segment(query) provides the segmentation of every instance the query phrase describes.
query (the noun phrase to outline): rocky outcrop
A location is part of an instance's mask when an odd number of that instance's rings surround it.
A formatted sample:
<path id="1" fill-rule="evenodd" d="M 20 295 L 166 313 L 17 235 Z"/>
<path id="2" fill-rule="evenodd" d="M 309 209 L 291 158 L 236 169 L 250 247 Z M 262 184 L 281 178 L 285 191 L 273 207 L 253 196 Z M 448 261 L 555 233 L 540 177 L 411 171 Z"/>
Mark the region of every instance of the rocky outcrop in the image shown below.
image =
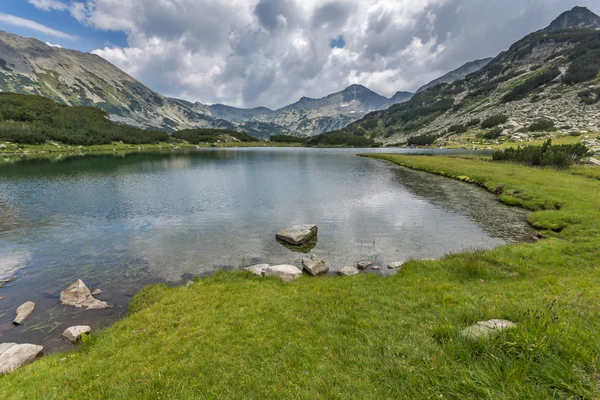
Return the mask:
<path id="1" fill-rule="evenodd" d="M 264 276 L 275 276 L 281 278 L 285 282 L 289 282 L 294 280 L 298 278 L 302 275 L 302 271 L 296 267 L 292 265 L 278 265 L 274 266 L 270 266 L 264 270 Z"/>
<path id="2" fill-rule="evenodd" d="M 266 269 L 270 267 L 270 265 L 268 264 L 256 264 L 258 265 L 254 265 L 244 268 L 245 271 L 248 271 L 254 274 L 259 276 L 263 276 Z"/>
<path id="3" fill-rule="evenodd" d="M 367 260 L 364 260 L 357 263 L 357 268 L 360 270 L 364 270 L 366 269 L 373 264 L 371 261 Z"/>
<path id="4" fill-rule="evenodd" d="M 313 255 L 309 258 L 302 259 L 302 263 L 306 271 L 312 276 L 320 276 L 326 274 L 329 270 L 329 268 L 324 260 L 320 259 L 317 255 Z"/>
<path id="5" fill-rule="evenodd" d="M 17 308 L 16 312 L 16 316 L 14 320 L 13 319 L 13 324 L 18 325 L 22 324 L 25 319 L 32 313 L 35 307 L 35 303 L 28 301 Z"/>
<path id="6" fill-rule="evenodd" d="M 106 302 L 95 299 L 86 285 L 80 280 L 78 280 L 60 293 L 60 299 L 62 304 L 80 308 L 84 307 L 88 310 L 95 309 L 102 309 L 111 307 Z"/>
<path id="7" fill-rule="evenodd" d="M 511 321 L 499 319 L 493 319 L 491 320 L 478 322 L 474 325 L 470 326 L 466 328 L 461 332 L 462 336 L 471 339 L 479 339 L 488 337 L 491 335 L 501 332 L 505 330 L 512 329 L 517 327 L 517 325 Z"/>
<path id="8" fill-rule="evenodd" d="M 403 261 L 398 261 L 396 262 L 392 262 L 388 264 L 388 269 L 396 270 L 400 270 L 403 266 L 406 263 Z"/>
<path id="9" fill-rule="evenodd" d="M 67 328 L 63 333 L 62 336 L 66 338 L 71 342 L 74 343 L 78 341 L 82 336 L 84 334 L 90 334 L 91 332 L 91 327 L 86 325 L 82 325 L 80 326 L 75 326 Z"/>
<path id="10" fill-rule="evenodd" d="M 40 354 L 44 347 L 38 345 L 28 344 L 2 343 L 0 346 L 0 374 L 5 374 L 11 372 L 24 365 L 31 362 Z"/>
<path id="11" fill-rule="evenodd" d="M 358 269 L 358 268 L 351 266 L 344 266 L 337 271 L 338 275 L 343 276 L 345 277 L 358 275 L 360 273 Z"/>
<path id="12" fill-rule="evenodd" d="M 286 229 L 280 231 L 276 233 L 276 238 L 290 244 L 295 245 L 300 245 L 305 243 L 315 236 L 318 231 L 318 227 L 313 224 L 306 224 L 302 225 L 299 225 Z"/>

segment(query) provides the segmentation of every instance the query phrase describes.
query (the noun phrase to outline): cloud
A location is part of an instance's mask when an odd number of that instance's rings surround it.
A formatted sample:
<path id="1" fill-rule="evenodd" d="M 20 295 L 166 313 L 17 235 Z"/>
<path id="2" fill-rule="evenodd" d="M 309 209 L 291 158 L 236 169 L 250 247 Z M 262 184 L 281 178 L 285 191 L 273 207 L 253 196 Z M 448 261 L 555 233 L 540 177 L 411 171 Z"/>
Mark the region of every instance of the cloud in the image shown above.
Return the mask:
<path id="1" fill-rule="evenodd" d="M 0 11 L 0 22 L 1 22 L 15 26 L 32 30 L 51 36 L 72 41 L 76 41 L 78 37 L 53 29 L 41 24 L 34 21 L 18 17 L 13 15 L 2 13 Z"/>
<path id="2" fill-rule="evenodd" d="M 546 26 L 560 13 L 578 4 L 598 12 L 597 0 L 256 0 L 59 0 L 27 0 L 43 10 L 68 10 L 74 18 L 86 26 L 100 30 L 123 31 L 129 40 L 126 48 L 106 47 L 94 51 L 156 90 L 167 95 L 205 103 L 223 103 L 239 106 L 260 106 L 280 107 L 295 101 L 302 96 L 319 97 L 342 89 L 349 84 L 358 83 L 389 96 L 400 90 L 412 90 L 469 61 L 497 54 L 528 33 Z"/>

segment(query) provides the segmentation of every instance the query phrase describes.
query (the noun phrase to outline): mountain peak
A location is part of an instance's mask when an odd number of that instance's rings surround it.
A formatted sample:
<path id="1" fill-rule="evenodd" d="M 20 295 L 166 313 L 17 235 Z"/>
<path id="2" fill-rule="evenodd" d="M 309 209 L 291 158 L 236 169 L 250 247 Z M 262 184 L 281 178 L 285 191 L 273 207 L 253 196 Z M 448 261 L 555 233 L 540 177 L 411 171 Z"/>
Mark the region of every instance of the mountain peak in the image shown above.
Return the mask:
<path id="1" fill-rule="evenodd" d="M 600 29 L 600 17 L 585 7 L 577 6 L 572 9 L 563 13 L 552 22 L 548 27 L 543 30 L 547 31 L 554 31 L 568 29 L 587 28 Z"/>

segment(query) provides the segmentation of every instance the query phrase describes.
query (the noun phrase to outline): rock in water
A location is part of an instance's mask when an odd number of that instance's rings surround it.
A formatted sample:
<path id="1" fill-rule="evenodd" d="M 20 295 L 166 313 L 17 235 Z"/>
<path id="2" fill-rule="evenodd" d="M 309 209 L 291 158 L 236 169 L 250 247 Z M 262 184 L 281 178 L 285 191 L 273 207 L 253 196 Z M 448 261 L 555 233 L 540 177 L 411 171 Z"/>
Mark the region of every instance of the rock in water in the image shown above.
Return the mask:
<path id="1" fill-rule="evenodd" d="M 468 327 L 463 330 L 462 333 L 463 336 L 471 339 L 475 339 L 484 338 L 496 333 L 509 329 L 514 329 L 517 325 L 511 321 L 499 319 L 493 319 L 491 320 L 478 322 L 474 325 Z"/>
<path id="2" fill-rule="evenodd" d="M 43 347 L 38 345 L 28 344 L 2 343 L 0 346 L 0 374 L 5 374 L 14 370 L 34 360 L 43 349 Z"/>
<path id="3" fill-rule="evenodd" d="M 258 265 L 254 265 L 244 268 L 245 271 L 248 271 L 254 274 L 259 276 L 263 276 L 266 268 L 270 267 L 270 265 L 268 264 L 256 264 Z"/>
<path id="4" fill-rule="evenodd" d="M 329 269 L 325 261 L 316 256 L 317 255 L 312 255 L 311 258 L 302 259 L 302 263 L 306 271 L 312 276 L 318 276 L 323 275 L 327 273 Z"/>
<path id="5" fill-rule="evenodd" d="M 388 269 L 401 269 L 405 262 L 403 261 L 399 261 L 397 262 L 393 262 L 388 265 Z"/>
<path id="6" fill-rule="evenodd" d="M 345 266 L 343 267 L 337 271 L 338 275 L 343 276 L 352 276 L 357 275 L 359 274 L 359 270 L 355 267 L 351 266 Z"/>
<path id="7" fill-rule="evenodd" d="M 100 289 L 96 289 L 92 292 L 92 296 L 95 296 L 100 295 L 104 292 Z"/>
<path id="8" fill-rule="evenodd" d="M 86 285 L 80 280 L 78 280 L 60 293 L 60 299 L 62 304 L 74 306 L 80 308 L 85 306 L 87 310 L 94 309 L 100 309 L 109 308 L 110 306 L 105 302 L 95 299 Z"/>
<path id="9" fill-rule="evenodd" d="M 318 231 L 317 225 L 312 224 L 307 224 L 303 225 L 300 225 L 279 231 L 276 235 L 276 238 L 293 245 L 300 245 L 306 242 L 316 235 Z"/>
<path id="10" fill-rule="evenodd" d="M 85 326 L 75 326 L 68 328 L 61 334 L 71 342 L 74 343 L 81 338 L 82 335 L 91 333 L 91 326 L 87 326 L 83 325 Z"/>
<path id="11" fill-rule="evenodd" d="M 300 277 L 302 275 L 302 271 L 296 267 L 292 265 L 275 265 L 277 266 L 272 266 L 264 270 L 264 276 L 276 276 L 280 278 L 285 282 L 289 282 Z"/>
<path id="12" fill-rule="evenodd" d="M 33 311 L 35 307 L 35 303 L 28 301 L 17 308 L 16 313 L 16 317 L 13 321 L 13 324 L 18 325 L 22 324 L 22 323 Z"/>
<path id="13" fill-rule="evenodd" d="M 357 263 L 357 268 L 360 270 L 364 270 L 373 264 L 371 261 L 367 260 L 364 260 Z"/>

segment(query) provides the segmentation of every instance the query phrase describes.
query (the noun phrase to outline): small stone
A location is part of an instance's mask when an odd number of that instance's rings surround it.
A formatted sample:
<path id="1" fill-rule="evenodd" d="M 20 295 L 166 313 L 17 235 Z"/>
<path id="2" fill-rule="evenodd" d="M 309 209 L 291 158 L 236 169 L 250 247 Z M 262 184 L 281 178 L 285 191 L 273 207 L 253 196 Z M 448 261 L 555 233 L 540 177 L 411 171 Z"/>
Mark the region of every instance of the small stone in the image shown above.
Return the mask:
<path id="1" fill-rule="evenodd" d="M 325 261 L 321 259 L 316 255 L 312 255 L 311 258 L 306 258 L 301 261 L 303 265 L 305 270 L 312 276 L 318 276 L 323 275 L 327 273 L 329 269 Z"/>
<path id="2" fill-rule="evenodd" d="M 478 339 L 487 337 L 493 334 L 498 333 L 505 330 L 512 329 L 517 327 L 517 325 L 511 321 L 499 319 L 493 319 L 491 320 L 478 322 L 474 325 L 468 327 L 463 330 L 461 334 L 464 337 L 472 339 Z"/>
<path id="3" fill-rule="evenodd" d="M 354 276 L 359 274 L 360 273 L 358 269 L 358 268 L 351 266 L 344 266 L 337 271 L 338 275 L 347 277 L 350 276 Z"/>
<path id="4" fill-rule="evenodd" d="M 303 225 L 299 225 L 286 229 L 280 231 L 276 233 L 276 238 L 293 245 L 299 245 L 303 244 L 309 240 L 317 234 L 318 230 L 317 226 L 313 224 L 307 224 Z"/>
<path id="5" fill-rule="evenodd" d="M 17 308 L 16 313 L 16 317 L 13 321 L 13 324 L 18 325 L 22 324 L 25 319 L 33 312 L 35 307 L 35 303 L 28 301 Z"/>
<path id="6" fill-rule="evenodd" d="M 74 343 L 78 341 L 81 337 L 83 334 L 87 334 L 91 333 L 91 327 L 89 326 L 83 325 L 81 326 L 76 326 L 70 327 L 65 330 L 62 335 L 66 338 L 71 342 Z"/>
<path id="7" fill-rule="evenodd" d="M 367 260 L 364 260 L 357 263 L 357 268 L 360 270 L 364 270 L 373 264 L 371 261 Z"/>
<path id="8" fill-rule="evenodd" d="M 93 296 L 97 296 L 102 294 L 104 292 L 100 289 L 95 289 L 92 293 Z"/>
<path id="9" fill-rule="evenodd" d="M 270 265 L 268 264 L 256 264 L 258 265 L 254 265 L 244 268 L 245 271 L 248 271 L 254 274 L 259 276 L 263 276 L 266 268 L 270 267 Z"/>
<path id="10" fill-rule="evenodd" d="M 373 266 L 372 269 L 375 270 L 381 270 L 381 267 L 379 266 Z"/>
<path id="11" fill-rule="evenodd" d="M 34 360 L 43 349 L 43 347 L 38 345 L 28 344 L 2 343 L 0 346 L 0 374 L 4 374 L 11 372 L 24 365 Z"/>
<path id="12" fill-rule="evenodd" d="M 402 268 L 402 266 L 406 263 L 403 261 L 399 261 L 397 262 L 392 262 L 389 264 L 388 265 L 388 269 L 398 269 L 398 270 Z"/>
<path id="13" fill-rule="evenodd" d="M 275 266 L 271 266 L 265 269 L 264 276 L 275 276 L 281 278 L 285 282 L 289 282 L 298 278 L 302 275 L 302 271 L 295 266 L 291 265 L 277 265 Z"/>

